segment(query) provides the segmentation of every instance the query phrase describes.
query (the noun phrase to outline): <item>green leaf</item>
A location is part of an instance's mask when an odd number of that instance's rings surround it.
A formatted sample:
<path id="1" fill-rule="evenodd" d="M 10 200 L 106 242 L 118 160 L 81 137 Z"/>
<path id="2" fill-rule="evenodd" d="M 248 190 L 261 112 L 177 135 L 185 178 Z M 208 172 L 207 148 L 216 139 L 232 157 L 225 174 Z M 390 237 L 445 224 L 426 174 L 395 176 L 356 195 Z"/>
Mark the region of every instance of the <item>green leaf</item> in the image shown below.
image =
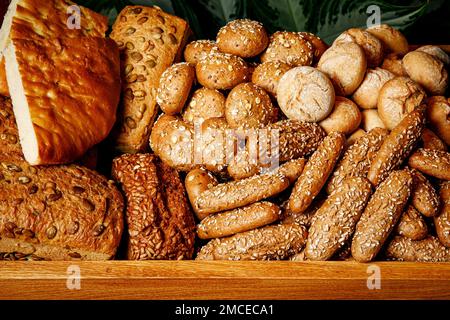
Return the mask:
<path id="1" fill-rule="evenodd" d="M 229 21 L 246 16 L 246 12 L 247 0 L 199 0 L 199 3 L 211 14 L 211 18 L 215 19 L 220 25 L 225 25 Z"/>

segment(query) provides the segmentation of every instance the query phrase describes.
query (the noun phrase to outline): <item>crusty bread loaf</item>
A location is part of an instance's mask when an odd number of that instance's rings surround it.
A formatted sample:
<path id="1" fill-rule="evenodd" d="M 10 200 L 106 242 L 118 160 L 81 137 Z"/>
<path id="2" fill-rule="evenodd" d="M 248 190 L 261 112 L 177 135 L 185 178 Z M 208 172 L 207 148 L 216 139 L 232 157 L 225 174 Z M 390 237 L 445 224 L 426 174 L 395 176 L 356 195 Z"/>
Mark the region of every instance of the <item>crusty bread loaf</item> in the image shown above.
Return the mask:
<path id="1" fill-rule="evenodd" d="M 9 97 L 10 96 L 9 92 L 9 88 L 8 88 L 6 76 L 5 61 L 1 52 L 0 53 L 0 95 Z"/>
<path id="2" fill-rule="evenodd" d="M 122 90 L 123 96 L 121 106 L 119 107 L 118 120 L 114 136 L 116 149 L 125 152 L 137 152 L 147 150 L 150 131 L 158 111 L 156 103 L 156 91 L 162 73 L 175 61 L 179 60 L 184 46 L 190 33 L 189 27 L 185 21 L 180 18 L 167 14 L 157 7 L 127 6 L 122 10 L 113 26 L 111 37 L 118 45 L 121 52 L 123 82 Z"/>
<path id="3" fill-rule="evenodd" d="M 194 248 L 195 226 L 193 214 L 188 204 L 185 190 L 177 172 L 163 163 L 154 154 L 128 154 L 114 159 L 112 172 L 113 176 L 121 185 L 127 201 L 126 214 L 129 235 L 127 259 L 138 260 L 171 259 L 175 260 L 192 258 Z"/>

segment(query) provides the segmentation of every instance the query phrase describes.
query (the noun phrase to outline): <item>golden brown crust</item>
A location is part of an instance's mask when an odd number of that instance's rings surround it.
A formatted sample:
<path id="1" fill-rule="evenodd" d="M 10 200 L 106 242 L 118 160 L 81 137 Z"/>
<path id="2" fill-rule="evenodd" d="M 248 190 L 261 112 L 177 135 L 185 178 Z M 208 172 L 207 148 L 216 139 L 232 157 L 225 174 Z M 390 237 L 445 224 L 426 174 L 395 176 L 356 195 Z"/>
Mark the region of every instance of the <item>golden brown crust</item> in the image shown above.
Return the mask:
<path id="1" fill-rule="evenodd" d="M 403 67 L 402 59 L 400 55 L 393 53 L 386 55 L 385 59 L 384 59 L 382 64 L 381 67 L 382 68 L 389 71 L 393 74 L 397 76 L 403 77 L 407 76 L 407 74 Z"/>
<path id="2" fill-rule="evenodd" d="M 268 226 L 234 235 L 229 237 L 216 239 L 212 240 L 205 245 L 197 256 L 196 260 L 282 260 L 287 258 L 300 252 L 304 246 L 306 241 L 307 233 L 306 229 L 302 226 L 295 224 L 281 224 Z"/>
<path id="3" fill-rule="evenodd" d="M 424 149 L 447 151 L 449 149 L 448 148 L 445 142 L 438 137 L 433 131 L 428 128 L 424 128 L 421 138 Z"/>
<path id="4" fill-rule="evenodd" d="M 307 210 L 301 213 L 294 213 L 289 210 L 289 201 L 284 201 L 281 205 L 282 214 L 282 218 L 281 223 L 285 223 L 287 224 L 294 223 L 299 224 L 304 226 L 308 229 L 311 225 L 315 214 L 325 201 L 326 199 L 320 196 L 314 199 L 312 203 Z"/>
<path id="5" fill-rule="evenodd" d="M 379 94 L 377 106 L 379 115 L 383 122 L 389 130 L 392 130 L 405 116 L 423 103 L 426 96 L 426 94 L 422 88 L 415 82 L 409 78 L 405 77 L 397 77 L 390 80 L 384 84 Z"/>
<path id="6" fill-rule="evenodd" d="M 117 149 L 123 152 L 137 152 L 146 150 L 148 146 L 148 140 L 151 128 L 158 112 L 156 101 L 156 91 L 162 73 L 175 61 L 180 59 L 182 50 L 190 32 L 188 25 L 184 20 L 166 13 L 156 7 L 134 6 L 127 6 L 121 11 L 112 28 L 111 38 L 116 41 L 121 51 L 122 76 L 125 78 L 122 87 L 122 101 L 118 114 L 118 121 L 114 138 Z"/>
<path id="7" fill-rule="evenodd" d="M 186 175 L 185 182 L 185 187 L 192 207 L 198 219 L 201 220 L 203 219 L 208 215 L 200 213 L 196 204 L 197 199 L 201 194 L 203 192 L 215 186 L 219 183 L 212 173 L 203 168 L 197 168 L 192 170 Z"/>
<path id="8" fill-rule="evenodd" d="M 428 233 L 428 228 L 423 218 L 417 210 L 410 204 L 402 215 L 396 228 L 396 234 L 407 237 L 413 240 L 421 240 L 427 237 Z"/>
<path id="9" fill-rule="evenodd" d="M 5 64 L 5 60 L 0 51 L 0 95 L 5 97 L 9 97 L 10 96 L 6 76 Z"/>
<path id="10" fill-rule="evenodd" d="M 358 139 L 366 134 L 366 131 L 360 128 L 358 128 L 355 132 L 348 137 L 346 142 L 346 146 L 349 147 L 355 143 Z"/>
<path id="11" fill-rule="evenodd" d="M 269 42 L 269 37 L 263 25 L 259 22 L 247 19 L 237 19 L 227 23 L 227 24 L 219 30 L 216 41 L 220 51 L 223 52 L 233 54 L 245 58 L 255 57 L 265 50 Z"/>
<path id="12" fill-rule="evenodd" d="M 289 203 L 289 210 L 295 213 L 299 213 L 305 211 L 309 206 L 325 184 L 341 154 L 342 151 L 345 144 L 345 136 L 341 133 L 337 132 L 333 132 L 325 138 L 318 148 L 310 158 L 295 185 L 290 196 Z"/>
<path id="13" fill-rule="evenodd" d="M 282 61 L 293 67 L 304 66 L 310 66 L 313 61 L 313 55 L 314 49 L 310 41 L 309 41 L 298 32 L 278 31 L 271 35 L 269 44 L 265 52 L 261 56 L 261 62 L 278 61 Z"/>
<path id="14" fill-rule="evenodd" d="M 429 121 L 431 126 L 435 131 L 438 136 L 449 146 L 450 144 L 450 100 L 442 96 L 436 96 L 428 99 L 427 104 L 428 105 L 427 112 L 427 117 Z"/>
<path id="15" fill-rule="evenodd" d="M 428 175 L 444 180 L 450 180 L 450 153 L 445 151 L 425 149 L 419 148 L 409 157 L 408 164 L 409 166 L 418 170 Z"/>
<path id="16" fill-rule="evenodd" d="M 423 215 L 427 217 L 433 217 L 437 215 L 440 204 L 439 197 L 436 191 L 433 186 L 426 177 L 422 175 L 419 171 L 412 169 L 411 172 L 413 176 L 414 181 L 413 188 L 411 196 L 411 204 Z"/>
<path id="17" fill-rule="evenodd" d="M 440 187 L 440 199 L 442 204 L 439 215 L 433 219 L 436 227 L 436 232 L 439 239 L 442 244 L 450 249 L 450 182 L 443 182 Z"/>
<path id="18" fill-rule="evenodd" d="M 203 219 L 197 227 L 197 234 L 200 239 L 209 239 L 230 236 L 234 234 L 251 230 L 267 225 L 276 221 L 280 218 L 281 209 L 277 205 L 272 203 L 263 201 L 264 202 L 258 202 L 244 207 L 207 216 L 205 219 Z"/>
<path id="19" fill-rule="evenodd" d="M 361 122 L 361 113 L 358 107 L 354 102 L 349 99 L 342 97 L 336 96 L 333 110 L 327 117 L 319 123 L 324 130 L 327 134 L 331 133 L 332 131 L 336 131 L 341 132 L 346 135 L 350 134 L 356 130 L 359 126 Z"/>
<path id="20" fill-rule="evenodd" d="M 186 47 L 184 51 L 184 57 L 186 62 L 194 64 L 194 65 L 211 53 L 213 52 L 217 52 L 218 48 L 217 44 L 213 41 L 209 40 L 197 40 L 189 43 Z"/>
<path id="21" fill-rule="evenodd" d="M 426 45 L 420 47 L 415 50 L 417 51 L 424 52 L 429 54 L 433 56 L 441 61 L 446 65 L 448 66 L 450 63 L 450 58 L 448 54 L 442 49 L 438 46 L 430 45 Z"/>
<path id="22" fill-rule="evenodd" d="M 361 115 L 361 128 L 362 128 L 367 132 L 375 128 L 381 128 L 386 129 L 386 126 L 380 117 L 378 111 L 375 109 L 365 109 L 367 110 L 362 110 Z"/>
<path id="23" fill-rule="evenodd" d="M 373 69 L 368 69 L 364 78 L 362 82 L 358 88 L 353 94 L 352 98 L 356 104 L 363 109 L 373 109 L 377 108 L 377 103 L 379 94 L 381 89 L 386 82 L 394 78 L 394 74 L 387 70 L 379 68 Z"/>
<path id="24" fill-rule="evenodd" d="M 191 65 L 187 63 L 178 63 L 169 67 L 162 75 L 160 79 L 157 94 L 156 101 L 164 113 L 171 115 L 181 113 L 187 100 L 194 82 L 195 80 L 195 68 Z"/>
<path id="25" fill-rule="evenodd" d="M 360 177 L 351 177 L 344 180 L 342 184 L 331 194 L 315 214 L 310 228 L 306 246 L 306 257 L 310 260 L 329 260 L 339 249 L 343 247 L 353 234 L 356 225 L 367 203 L 372 192 L 372 188 L 370 183 L 367 179 Z"/>
<path id="26" fill-rule="evenodd" d="M 292 68 L 288 64 L 281 61 L 270 61 L 268 62 L 259 64 L 255 69 L 252 75 L 252 82 L 265 90 L 274 97 L 276 97 L 277 88 L 279 81 L 284 74 Z"/>
<path id="27" fill-rule="evenodd" d="M 195 225 L 194 218 L 189 206 L 183 185 L 176 171 L 164 164 L 154 154 L 127 154 L 113 160 L 112 176 L 120 183 L 125 196 L 127 204 L 126 215 L 129 236 L 127 258 L 131 260 L 144 260 L 167 259 L 175 260 L 186 259 L 191 259 L 194 251 Z"/>
<path id="28" fill-rule="evenodd" d="M 399 167 L 404 160 L 408 157 L 421 135 L 425 122 L 425 111 L 423 107 L 420 107 L 407 115 L 391 132 L 386 138 L 372 162 L 367 176 L 369 180 L 375 186 L 379 185 L 389 174 L 393 170 Z"/>
<path id="29" fill-rule="evenodd" d="M 411 192 L 413 181 L 410 171 L 404 170 L 392 172 L 378 187 L 375 191 L 357 224 L 355 233 L 352 242 L 352 255 L 358 262 L 368 262 L 375 258 L 389 235 L 391 233 L 402 214 Z"/>
<path id="30" fill-rule="evenodd" d="M 0 96 L 0 148 L 2 156 L 3 156 L 11 161 L 23 161 L 23 154 L 19 139 L 19 135 L 13 110 L 10 98 Z"/>
<path id="31" fill-rule="evenodd" d="M 367 31 L 382 41 L 383 44 L 386 51 L 396 53 L 401 55 L 405 55 L 409 50 L 408 42 L 404 35 L 396 29 L 390 26 L 385 24 L 374 26 L 367 29 Z"/>
<path id="32" fill-rule="evenodd" d="M 396 236 L 387 246 L 385 254 L 388 259 L 393 260 L 415 262 L 450 262 L 450 249 L 449 249 L 442 245 L 436 237 L 430 236 L 423 240 L 418 241 L 414 241 L 406 237 Z"/>
<path id="33" fill-rule="evenodd" d="M 336 166 L 335 170 L 330 178 L 325 191 L 330 194 L 340 186 L 346 178 L 353 177 L 366 177 L 371 163 L 389 132 L 385 129 L 379 128 L 375 128 L 357 139 L 356 142 L 347 149 L 342 158 Z"/>
<path id="34" fill-rule="evenodd" d="M 194 92 L 183 113 L 183 120 L 188 123 L 201 123 L 205 120 L 212 118 L 221 118 L 225 116 L 225 102 L 226 100 L 224 96 L 220 91 L 212 89 L 204 88 L 200 88 Z"/>
<path id="35" fill-rule="evenodd" d="M 249 80 L 249 69 L 245 61 L 239 57 L 234 55 L 218 52 L 212 52 L 196 64 L 196 73 L 198 82 L 205 87 L 212 89 L 226 90 L 231 89 L 243 82 Z"/>
<path id="36" fill-rule="evenodd" d="M 309 32 L 299 32 L 300 35 L 311 43 L 313 47 L 314 52 L 313 53 L 313 62 L 316 63 L 319 61 L 322 55 L 329 47 L 321 38 L 314 34 Z"/>

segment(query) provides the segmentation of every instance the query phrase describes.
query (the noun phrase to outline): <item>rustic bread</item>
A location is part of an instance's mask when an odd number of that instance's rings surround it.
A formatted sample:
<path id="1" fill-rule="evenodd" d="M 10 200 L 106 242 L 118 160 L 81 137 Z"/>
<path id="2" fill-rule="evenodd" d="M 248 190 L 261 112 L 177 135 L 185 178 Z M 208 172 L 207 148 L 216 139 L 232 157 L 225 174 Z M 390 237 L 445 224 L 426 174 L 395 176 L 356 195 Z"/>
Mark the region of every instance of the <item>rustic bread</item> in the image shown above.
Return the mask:
<path id="1" fill-rule="evenodd" d="M 354 93 L 352 98 L 356 104 L 360 107 L 364 109 L 372 109 L 377 108 L 377 102 L 380 91 L 384 84 L 388 81 L 395 77 L 394 74 L 387 70 L 380 68 L 376 68 L 374 69 L 368 69 L 364 79 L 358 88 Z"/>
<path id="2" fill-rule="evenodd" d="M 7 83 L 6 75 L 5 60 L 3 57 L 2 53 L 0 51 L 0 95 L 10 97 L 9 90 Z"/>
<path id="3" fill-rule="evenodd" d="M 185 21 L 180 18 L 167 14 L 157 7 L 127 6 L 122 10 L 113 26 L 111 37 L 118 45 L 121 52 L 122 73 L 124 82 L 122 89 L 123 99 L 119 108 L 118 119 L 114 135 L 115 147 L 119 150 L 125 152 L 137 152 L 146 150 L 148 146 L 148 140 L 151 128 L 158 112 L 156 101 L 156 91 L 162 73 L 174 62 L 181 58 L 182 50 L 190 33 L 189 27 Z"/>
<path id="4" fill-rule="evenodd" d="M 204 88 L 200 88 L 193 93 L 191 98 L 184 110 L 183 115 L 183 120 L 188 123 L 194 124 L 197 123 L 201 123 L 205 120 L 212 118 L 221 118 L 225 116 L 225 104 L 226 100 L 224 96 L 220 91 L 212 89 Z"/>
<path id="5" fill-rule="evenodd" d="M 379 25 L 375 25 L 367 29 L 367 31 L 379 39 L 383 43 L 385 51 L 390 52 L 396 53 L 401 55 L 405 55 L 409 50 L 408 42 L 404 35 L 396 29 L 386 24 Z"/>
<path id="6" fill-rule="evenodd" d="M 415 50 L 417 51 L 424 52 L 429 54 L 433 56 L 443 62 L 446 66 L 450 65 L 450 56 L 442 49 L 438 46 L 430 45 L 424 45 Z"/>
<path id="7" fill-rule="evenodd" d="M 265 90 L 270 94 L 276 98 L 276 92 L 279 81 L 284 74 L 292 68 L 288 64 L 281 61 L 270 61 L 268 62 L 259 64 L 255 69 L 252 75 L 252 82 Z"/>
<path id="8" fill-rule="evenodd" d="M 112 175 L 121 185 L 127 201 L 126 216 L 129 237 L 127 255 L 127 259 L 138 260 L 171 259 L 176 260 L 192 258 L 194 248 L 195 226 L 193 214 L 189 206 L 184 188 L 177 172 L 163 163 L 154 154 L 127 154 L 113 160 Z"/>
<path id="9" fill-rule="evenodd" d="M 361 113 L 357 105 L 351 100 L 344 97 L 336 96 L 334 106 L 332 112 L 323 120 L 319 123 L 326 133 L 329 134 L 333 131 L 343 132 L 346 136 L 350 134 L 357 130 L 361 122 Z"/>
<path id="10" fill-rule="evenodd" d="M 189 43 L 186 47 L 184 51 L 184 57 L 186 62 L 194 64 L 194 65 L 211 53 L 215 51 L 215 52 L 219 51 L 216 42 L 209 40 L 197 40 Z"/>
<path id="11" fill-rule="evenodd" d="M 365 130 L 367 132 L 375 128 L 381 128 L 385 129 L 387 127 L 386 126 L 380 117 L 378 111 L 375 109 L 365 109 L 367 110 L 362 110 L 361 115 L 361 128 Z"/>
<path id="12" fill-rule="evenodd" d="M 402 58 L 399 54 L 392 53 L 387 55 L 386 56 L 382 63 L 381 68 L 389 71 L 393 74 L 397 76 L 407 76 L 407 74 L 403 67 Z"/>
<path id="13" fill-rule="evenodd" d="M 428 105 L 427 112 L 427 118 L 430 123 L 430 125 L 439 137 L 450 147 L 450 100 L 442 96 L 435 96 L 428 99 L 427 104 Z"/>

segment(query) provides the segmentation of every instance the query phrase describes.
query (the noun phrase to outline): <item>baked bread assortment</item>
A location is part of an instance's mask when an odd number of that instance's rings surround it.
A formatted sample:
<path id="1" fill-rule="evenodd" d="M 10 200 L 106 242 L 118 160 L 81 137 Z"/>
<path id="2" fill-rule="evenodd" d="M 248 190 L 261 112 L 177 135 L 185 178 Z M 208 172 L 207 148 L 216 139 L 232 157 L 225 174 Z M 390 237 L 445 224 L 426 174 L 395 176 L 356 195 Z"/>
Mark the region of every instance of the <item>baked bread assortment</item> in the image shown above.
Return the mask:
<path id="1" fill-rule="evenodd" d="M 52 0 L 45 4 L 52 19 L 22 9 L 37 6 L 34 0 L 14 0 L 0 32 L 0 212 L 0 259 L 76 259 L 95 260 L 115 258 L 121 239 L 124 259 L 137 260 L 351 260 L 367 262 L 377 259 L 416 261 L 449 261 L 450 239 L 449 207 L 450 157 L 449 101 L 447 97 L 449 56 L 437 46 L 424 46 L 412 51 L 402 33 L 386 24 L 366 29 L 353 28 L 341 33 L 330 47 L 316 35 L 306 32 L 278 31 L 270 35 L 261 23 L 247 19 L 233 20 L 220 29 L 215 40 L 195 40 L 186 45 L 191 32 L 186 22 L 155 7 L 127 6 L 120 12 L 112 28 L 111 39 L 105 38 L 106 23 L 103 17 L 84 9 L 85 29 L 65 33 L 61 15 L 68 1 Z M 105 138 L 115 123 L 109 142 L 115 150 L 110 177 L 118 184 L 79 164 L 60 165 L 88 154 L 88 149 Z M 24 21 L 47 22 L 51 26 L 41 34 L 38 26 Z M 79 68 L 76 56 L 84 58 L 92 73 Z M 52 67 L 36 60 L 39 53 L 54 61 Z M 49 80 L 33 85 L 38 76 Z M 7 68 L 2 68 L 1 59 L 4 54 Z M 75 97 L 81 106 L 74 111 Z M 57 69 L 72 71 L 71 76 Z M 53 165 L 33 167 L 36 163 Z"/>

